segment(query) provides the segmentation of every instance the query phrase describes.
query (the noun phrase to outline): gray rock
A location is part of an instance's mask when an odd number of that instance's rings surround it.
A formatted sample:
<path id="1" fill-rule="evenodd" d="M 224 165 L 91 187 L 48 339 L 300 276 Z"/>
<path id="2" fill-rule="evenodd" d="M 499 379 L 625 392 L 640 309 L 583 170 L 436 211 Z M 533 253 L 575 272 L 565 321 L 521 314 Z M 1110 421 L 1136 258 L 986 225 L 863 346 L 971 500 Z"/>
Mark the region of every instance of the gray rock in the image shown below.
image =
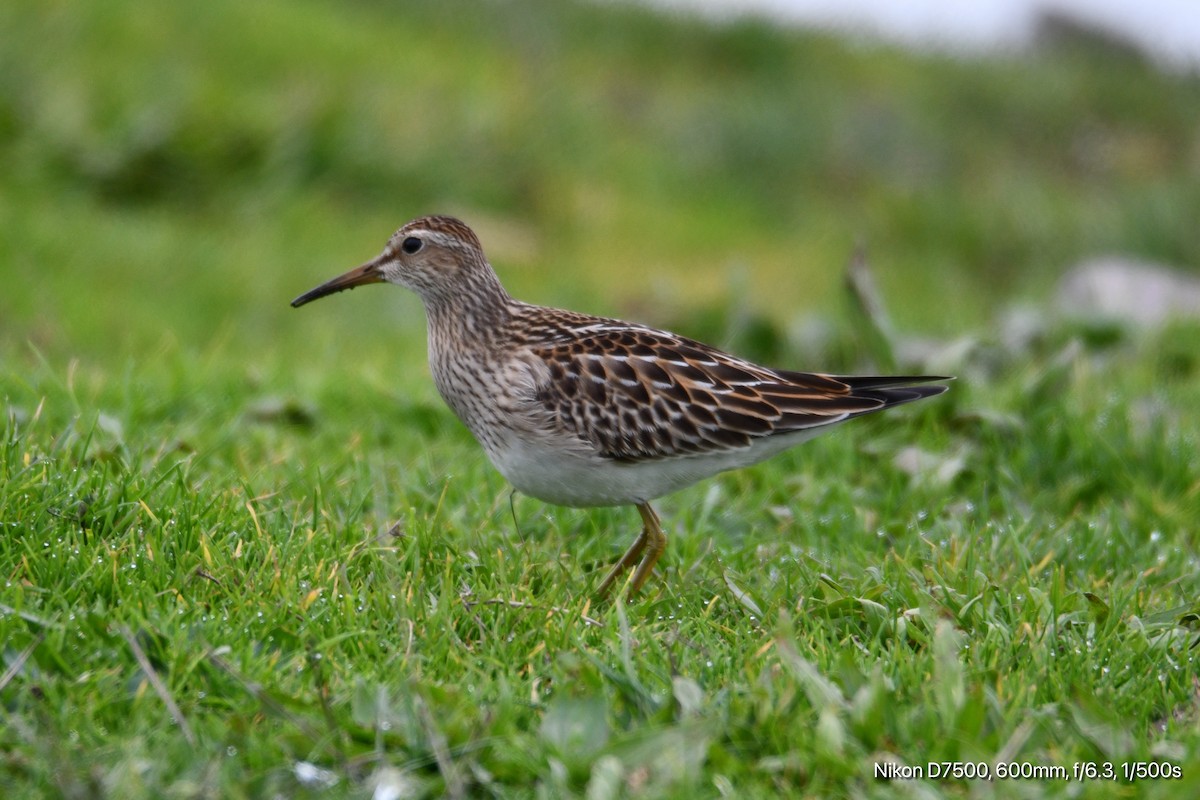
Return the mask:
<path id="1" fill-rule="evenodd" d="M 1056 304 L 1060 313 L 1066 317 L 1094 321 L 1118 322 L 1142 328 L 1158 326 L 1173 318 L 1200 318 L 1200 276 L 1154 263 L 1138 261 L 1118 256 L 1106 256 L 1083 262 L 1068 272 L 1059 283 Z"/>

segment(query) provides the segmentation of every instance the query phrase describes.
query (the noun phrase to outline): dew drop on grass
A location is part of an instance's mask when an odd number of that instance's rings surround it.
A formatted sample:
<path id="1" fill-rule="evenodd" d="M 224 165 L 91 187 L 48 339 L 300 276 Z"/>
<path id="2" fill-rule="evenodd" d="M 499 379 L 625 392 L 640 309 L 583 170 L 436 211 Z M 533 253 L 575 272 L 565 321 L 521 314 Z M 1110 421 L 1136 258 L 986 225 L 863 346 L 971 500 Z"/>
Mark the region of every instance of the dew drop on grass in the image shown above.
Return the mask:
<path id="1" fill-rule="evenodd" d="M 237 756 L 238 752 L 236 747 L 231 745 L 226 748 L 226 755 L 229 757 L 233 757 Z"/>

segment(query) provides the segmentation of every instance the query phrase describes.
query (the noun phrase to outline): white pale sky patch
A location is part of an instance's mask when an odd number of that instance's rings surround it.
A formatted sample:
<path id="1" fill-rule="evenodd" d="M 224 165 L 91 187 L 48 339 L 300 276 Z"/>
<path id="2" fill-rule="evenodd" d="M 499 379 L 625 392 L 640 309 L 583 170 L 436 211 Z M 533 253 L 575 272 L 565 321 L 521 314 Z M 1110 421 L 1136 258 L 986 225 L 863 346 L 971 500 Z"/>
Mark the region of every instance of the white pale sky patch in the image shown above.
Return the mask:
<path id="1" fill-rule="evenodd" d="M 1123 36 L 1166 65 L 1193 69 L 1200 66 L 1200 0 L 968 0 L 745 0 L 645 0 L 652 5 L 724 18 L 748 13 L 765 15 L 787 23 L 871 35 L 915 46 L 946 48 L 967 54 L 1019 47 L 1029 42 L 1041 11 L 1054 11 Z"/>

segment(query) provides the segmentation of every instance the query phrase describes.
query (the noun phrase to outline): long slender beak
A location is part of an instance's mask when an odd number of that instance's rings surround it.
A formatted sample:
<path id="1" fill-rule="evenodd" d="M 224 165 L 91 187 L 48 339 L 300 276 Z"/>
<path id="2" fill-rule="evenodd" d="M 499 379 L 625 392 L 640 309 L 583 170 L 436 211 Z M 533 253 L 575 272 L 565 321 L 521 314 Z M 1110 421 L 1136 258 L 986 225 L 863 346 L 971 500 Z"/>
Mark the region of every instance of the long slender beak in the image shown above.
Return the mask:
<path id="1" fill-rule="evenodd" d="M 387 255 L 382 253 L 379 257 L 326 282 L 303 294 L 291 301 L 291 306 L 297 308 L 307 303 L 325 296 L 366 284 L 384 282 L 381 269 Z"/>

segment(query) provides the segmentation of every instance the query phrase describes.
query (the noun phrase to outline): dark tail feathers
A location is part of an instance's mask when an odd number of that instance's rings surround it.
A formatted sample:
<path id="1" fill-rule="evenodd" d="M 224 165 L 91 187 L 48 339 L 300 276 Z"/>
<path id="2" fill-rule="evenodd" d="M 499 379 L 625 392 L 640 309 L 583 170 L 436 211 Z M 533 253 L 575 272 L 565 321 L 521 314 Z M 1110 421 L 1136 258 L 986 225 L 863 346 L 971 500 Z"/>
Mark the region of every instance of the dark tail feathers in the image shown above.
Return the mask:
<path id="1" fill-rule="evenodd" d="M 953 377 L 931 376 L 831 376 L 851 387 L 853 396 L 879 400 L 882 404 L 880 409 L 906 403 L 941 394 L 948 390 L 949 386 L 944 384 L 928 385 L 912 385 L 942 381 L 951 381 Z"/>

